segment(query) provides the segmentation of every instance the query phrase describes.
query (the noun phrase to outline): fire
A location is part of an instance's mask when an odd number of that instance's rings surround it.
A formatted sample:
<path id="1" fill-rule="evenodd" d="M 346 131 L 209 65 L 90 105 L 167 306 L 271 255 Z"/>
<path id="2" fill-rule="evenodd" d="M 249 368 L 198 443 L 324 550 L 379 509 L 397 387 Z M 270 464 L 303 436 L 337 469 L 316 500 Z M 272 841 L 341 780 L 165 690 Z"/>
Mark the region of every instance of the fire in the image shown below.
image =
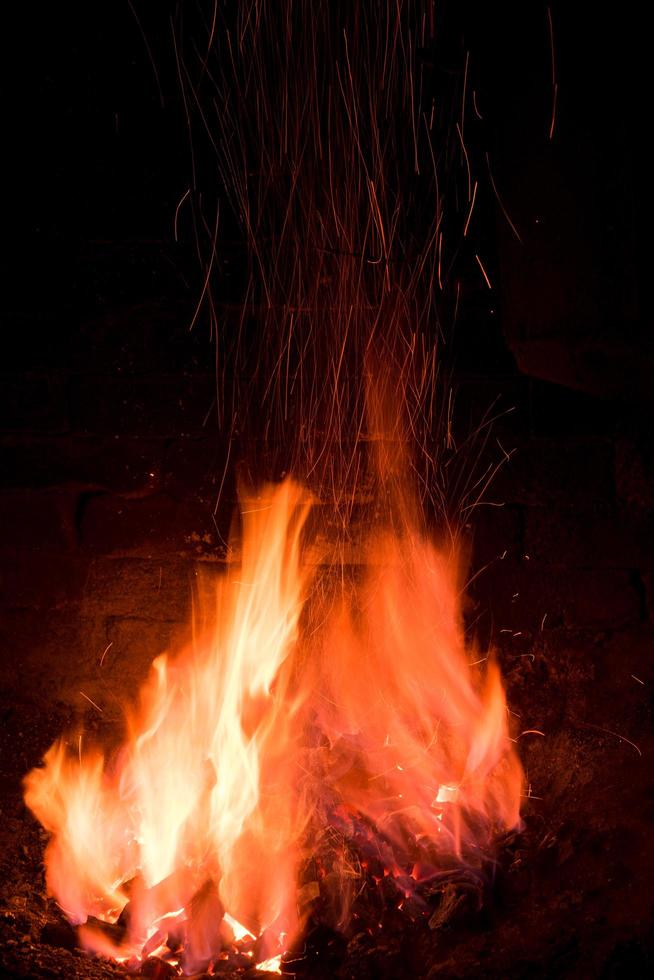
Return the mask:
<path id="1" fill-rule="evenodd" d="M 240 530 L 231 541 L 232 562 L 220 576 L 203 575 L 187 647 L 157 656 L 137 704 L 128 708 L 124 745 L 115 753 L 57 742 L 25 782 L 25 802 L 51 835 L 46 854 L 47 884 L 88 948 L 121 961 L 159 955 L 187 974 L 224 959 L 274 973 L 311 917 L 344 931 L 370 895 L 376 930 L 385 906 L 426 912 L 430 883 L 460 868 L 480 870 L 499 834 L 518 825 L 523 774 L 511 739 L 500 669 L 466 642 L 462 616 L 463 564 L 455 531 L 434 537 L 406 479 L 413 470 L 436 509 L 470 512 L 489 477 L 461 473 L 451 429 L 451 404 L 439 411 L 440 326 L 459 310 L 457 219 L 444 214 L 445 188 L 451 185 L 467 238 L 478 187 L 464 139 L 468 54 L 457 130 L 462 180 L 446 171 L 453 157 L 440 104 L 443 73 L 432 64 L 436 34 L 433 4 L 342 4 L 293 3 L 216 5 L 204 54 L 190 30 L 180 31 L 175 56 L 185 106 L 208 132 L 221 180 L 218 197 L 242 224 L 249 262 L 238 329 L 218 326 L 211 291 L 219 225 L 202 213 L 201 193 L 186 191 L 174 217 L 188 198 L 193 207 L 194 249 L 208 229 L 207 274 L 191 327 L 207 299 L 221 377 L 215 410 L 226 430 L 292 450 L 307 487 L 292 479 L 241 495 Z M 372 486 L 365 533 L 351 562 L 328 531 L 364 507 L 350 487 L 362 485 L 364 471 Z M 454 490 L 441 485 L 441 419 Z M 483 260 L 472 252 L 489 287 Z M 334 522 L 320 519 L 333 506 Z"/>
<path id="2" fill-rule="evenodd" d="M 59 740 L 26 779 L 26 803 L 52 836 L 46 851 L 47 885 L 90 949 L 119 958 L 145 956 L 163 946 L 187 971 L 201 968 L 233 947 L 267 970 L 278 970 L 279 958 L 302 927 L 312 902 L 321 899 L 332 924 L 345 929 L 361 879 L 391 877 L 397 881 L 398 903 L 418 894 L 421 882 L 446 867 L 478 864 L 491 851 L 494 834 L 518 824 L 522 773 L 508 733 L 506 704 L 498 669 L 491 659 L 484 670 L 463 637 L 459 562 L 455 544 L 437 547 L 414 519 L 371 530 L 357 571 L 348 579 L 304 558 L 312 542 L 307 520 L 312 504 L 308 491 L 290 479 L 241 500 L 241 557 L 223 576 L 205 582 L 190 644 L 174 656 L 163 654 L 155 660 L 137 706 L 129 712 L 124 746 L 109 758 L 97 751 L 74 752 Z M 313 860 L 314 875 L 301 874 Z"/>

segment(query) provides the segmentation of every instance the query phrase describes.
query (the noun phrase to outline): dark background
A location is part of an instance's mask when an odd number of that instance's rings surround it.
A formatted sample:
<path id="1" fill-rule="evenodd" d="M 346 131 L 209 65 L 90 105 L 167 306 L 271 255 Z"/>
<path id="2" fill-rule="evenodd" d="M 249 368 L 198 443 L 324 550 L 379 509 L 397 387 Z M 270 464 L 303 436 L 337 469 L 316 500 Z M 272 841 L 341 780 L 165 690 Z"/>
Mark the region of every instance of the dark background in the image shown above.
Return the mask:
<path id="1" fill-rule="evenodd" d="M 498 645 L 512 708 L 519 714 L 521 729 L 540 729 L 545 738 L 525 736 L 519 743 L 535 799 L 526 805 L 526 841 L 490 933 L 457 931 L 431 954 L 436 975 L 541 976 L 645 976 L 652 964 L 651 849 L 652 658 L 654 457 L 650 433 L 654 364 L 648 281 L 651 212 L 649 76 L 643 16 L 634 2 L 603 10 L 599 4 L 552 2 L 557 94 L 554 134 L 549 138 L 553 96 L 547 4 L 443 3 L 442 71 L 459 72 L 466 49 L 484 123 L 476 151 L 491 158 L 493 177 L 521 244 L 488 190 L 478 210 L 475 241 L 482 246 L 493 289 L 466 278 L 461 318 L 446 345 L 463 425 L 496 399 L 504 412 L 493 435 L 511 455 L 488 494 L 491 504 L 471 514 L 472 572 L 485 568 L 470 591 L 470 629 Z M 173 235 L 175 208 L 190 185 L 190 147 L 171 40 L 177 4 L 99 1 L 92 4 L 30 4 L 15 12 L 6 32 L 11 64 L 5 92 L 3 225 L 5 242 L 0 390 L 1 658 L 4 785 L 2 907 L 7 975 L 34 976 L 42 960 L 41 928 L 48 915 L 40 869 L 41 839 L 20 803 L 19 779 L 66 725 L 108 732 L 120 716 L 120 699 L 135 688 L 151 658 L 184 631 L 197 563 L 221 561 L 231 502 L 215 510 L 228 450 L 216 416 L 212 345 L 204 312 L 188 332 L 204 275 L 189 208 L 180 209 L 177 242 Z M 48 953 L 64 975 L 84 975 L 84 962 L 56 951 Z M 79 691 L 102 707 L 99 715 Z"/>

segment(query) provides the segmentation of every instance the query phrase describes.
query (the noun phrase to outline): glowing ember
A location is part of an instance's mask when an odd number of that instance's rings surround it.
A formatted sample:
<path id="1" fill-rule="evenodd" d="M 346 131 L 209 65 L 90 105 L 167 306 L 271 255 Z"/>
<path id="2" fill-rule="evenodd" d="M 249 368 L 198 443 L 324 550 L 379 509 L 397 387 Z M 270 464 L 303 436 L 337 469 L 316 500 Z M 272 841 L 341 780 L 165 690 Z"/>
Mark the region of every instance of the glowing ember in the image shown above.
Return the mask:
<path id="1" fill-rule="evenodd" d="M 261 970 L 278 971 L 281 954 L 303 925 L 313 901 L 323 900 L 333 925 L 345 927 L 358 881 L 367 873 L 396 880 L 399 901 L 418 895 L 421 883 L 447 868 L 480 865 L 496 833 L 518 824 L 522 773 L 507 732 L 507 713 L 499 673 L 492 660 L 483 674 L 463 639 L 456 553 L 439 549 L 407 521 L 399 533 L 382 527 L 370 532 L 360 577 L 334 587 L 327 571 L 311 572 L 302 561 L 310 499 L 300 486 L 289 480 L 243 502 L 241 562 L 213 582 L 204 582 L 204 625 L 196 624 L 196 639 L 176 656 L 160 655 L 129 719 L 125 744 L 111 760 L 94 751 L 79 755 L 58 741 L 26 779 L 26 803 L 52 835 L 46 854 L 48 886 L 90 949 L 119 958 L 170 950 L 186 971 L 202 968 L 229 948 L 254 958 Z M 301 874 L 313 861 L 314 875 Z"/>

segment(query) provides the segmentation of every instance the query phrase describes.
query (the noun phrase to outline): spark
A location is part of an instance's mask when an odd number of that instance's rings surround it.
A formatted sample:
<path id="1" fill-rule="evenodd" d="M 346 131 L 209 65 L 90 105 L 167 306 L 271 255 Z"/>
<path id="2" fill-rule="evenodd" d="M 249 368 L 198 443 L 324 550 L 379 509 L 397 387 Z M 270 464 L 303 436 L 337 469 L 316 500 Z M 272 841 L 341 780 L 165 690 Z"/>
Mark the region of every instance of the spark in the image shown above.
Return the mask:
<path id="1" fill-rule="evenodd" d="M 486 152 L 486 160 L 489 177 L 494 194 L 502 212 L 510 227 L 518 241 L 523 244 L 522 239 L 514 223 L 511 219 L 508 213 L 497 188 L 491 169 L 489 154 Z"/>
<path id="2" fill-rule="evenodd" d="M 467 200 L 470 201 L 472 192 L 471 188 L 472 184 L 470 162 L 459 123 L 457 121 L 456 127 L 457 133 L 459 136 L 466 166 L 467 174 Z"/>
<path id="3" fill-rule="evenodd" d="M 475 258 L 479 266 L 483 276 L 489 289 L 492 289 L 492 285 L 490 280 L 484 267 L 482 262 L 477 253 L 475 253 Z"/>
<path id="4" fill-rule="evenodd" d="M 464 128 L 467 85 L 469 61 L 469 51 L 466 51 L 462 95 L 460 126 L 461 134 L 463 137 Z"/>
<path id="5" fill-rule="evenodd" d="M 177 242 L 178 240 L 178 216 L 181 208 L 184 202 L 190 194 L 190 186 L 183 195 L 177 204 L 174 216 L 173 228 L 174 234 L 174 241 Z"/>
<path id="6" fill-rule="evenodd" d="M 218 0 L 215 0 L 212 14 L 212 18 L 208 41 L 207 46 L 207 50 L 205 60 L 205 66 L 206 64 L 206 58 L 211 50 L 213 43 L 215 33 L 217 16 L 218 12 Z"/>
<path id="7" fill-rule="evenodd" d="M 468 228 L 472 215 L 475 203 L 478 183 L 479 182 L 475 181 L 473 189 L 472 198 L 466 222 L 464 227 L 463 236 L 467 237 Z"/>
<path id="8" fill-rule="evenodd" d="M 457 324 L 457 319 L 459 306 L 460 292 L 460 281 L 457 280 L 456 285 L 456 295 L 454 312 L 453 317 L 453 325 Z M 450 432 L 450 428 L 448 424 L 448 436 Z M 448 448 L 452 448 L 451 447 L 448 441 Z"/>
<path id="9" fill-rule="evenodd" d="M 128 5 L 136 22 L 138 28 L 146 48 L 147 53 L 151 64 L 158 92 L 160 105 L 162 109 L 165 107 L 164 98 L 159 75 L 153 54 L 145 32 L 142 27 L 141 23 L 131 0 L 127 0 Z"/>
<path id="10" fill-rule="evenodd" d="M 628 744 L 634 748 L 638 755 L 642 757 L 642 751 L 634 742 L 622 735 L 614 731 L 604 727 L 590 723 L 584 722 L 575 722 L 579 727 L 591 729 L 610 735 Z"/>
<path id="11" fill-rule="evenodd" d="M 99 707 L 100 706 L 81 690 L 80 689 L 79 694 L 83 697 L 94 707 L 101 713 L 103 713 L 103 709 Z"/>
<path id="12" fill-rule="evenodd" d="M 113 645 L 113 641 L 106 646 L 101 656 L 99 664 L 101 668 L 103 664 L 105 659 L 106 655 Z"/>
<path id="13" fill-rule="evenodd" d="M 549 139 L 552 140 L 555 126 L 557 101 L 558 85 L 556 75 L 556 65 L 553 26 L 551 9 L 548 5 L 547 10 L 551 59 L 552 87 L 552 109 L 550 126 L 549 131 Z"/>
<path id="14" fill-rule="evenodd" d="M 209 285 L 216 256 L 219 219 L 220 215 L 220 203 L 219 201 L 216 211 L 215 227 L 213 237 L 211 243 L 211 253 L 209 262 L 203 285 L 195 310 L 188 328 L 189 332 L 192 331 L 201 310 L 205 297 L 208 293 Z"/>

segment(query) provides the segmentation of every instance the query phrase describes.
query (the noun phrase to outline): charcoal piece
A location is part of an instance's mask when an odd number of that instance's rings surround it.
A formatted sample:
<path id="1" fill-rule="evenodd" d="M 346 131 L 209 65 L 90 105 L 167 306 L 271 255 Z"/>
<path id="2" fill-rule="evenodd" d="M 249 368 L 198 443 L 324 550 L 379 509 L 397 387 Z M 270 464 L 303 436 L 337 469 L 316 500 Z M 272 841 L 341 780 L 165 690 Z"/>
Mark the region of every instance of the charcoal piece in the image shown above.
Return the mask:
<path id="1" fill-rule="evenodd" d="M 250 956 L 244 953 L 237 951 L 233 952 L 230 952 L 227 958 L 230 968 L 234 970 L 239 969 L 246 969 L 251 967 L 256 958 L 255 956 Z"/>
<path id="2" fill-rule="evenodd" d="M 163 960 L 157 957 L 151 956 L 144 961 L 139 971 L 141 976 L 149 978 L 152 980 L 167 980 L 167 978 L 174 977 L 178 975 L 175 967 Z"/>
<path id="3" fill-rule="evenodd" d="M 68 921 L 64 920 L 58 921 L 50 921 L 46 922 L 41 931 L 40 938 L 41 943 L 46 945 L 71 951 L 77 948 L 79 944 L 76 930 Z"/>
<path id="4" fill-rule="evenodd" d="M 408 874 L 398 874 L 394 876 L 393 880 L 398 891 L 407 899 L 415 893 L 416 889 L 416 881 Z"/>
<path id="5" fill-rule="evenodd" d="M 121 927 L 126 935 L 129 933 L 131 926 L 134 909 L 131 901 L 128 901 L 123 908 L 116 922 L 116 925 Z"/>
<path id="6" fill-rule="evenodd" d="M 382 862 L 375 856 L 373 855 L 366 860 L 366 869 L 368 874 L 374 878 L 380 879 L 384 877 L 384 867 Z"/>
<path id="7" fill-rule="evenodd" d="M 395 905 L 404 897 L 404 892 L 398 883 L 398 879 L 391 875 L 387 875 L 382 880 L 379 887 L 385 903 L 390 906 Z"/>
<path id="8" fill-rule="evenodd" d="M 297 898 L 297 903 L 299 908 L 302 909 L 314 901 L 320 898 L 321 894 L 320 884 L 316 881 L 308 881 L 298 889 Z"/>
<path id="9" fill-rule="evenodd" d="M 369 948 L 373 944 L 375 940 L 367 930 L 363 930 L 356 933 L 349 941 L 347 947 L 347 953 L 348 957 L 355 957 L 360 955 Z"/>
<path id="10" fill-rule="evenodd" d="M 194 882 L 192 873 L 189 869 L 182 867 L 173 872 L 166 878 L 145 891 L 141 885 L 135 884 L 131 901 L 137 909 L 141 903 L 147 902 L 151 919 L 156 919 L 186 905 L 193 897 Z"/>
<path id="11" fill-rule="evenodd" d="M 486 878 L 477 870 L 466 868 L 458 868 L 434 874 L 429 880 L 421 882 L 419 889 L 420 895 L 428 901 L 442 894 L 447 887 L 452 885 L 463 891 L 469 891 L 478 895 L 480 904 L 486 887 Z"/>
<path id="12" fill-rule="evenodd" d="M 402 913 L 406 921 L 413 923 L 421 919 L 428 910 L 426 903 L 416 894 L 405 899 L 398 908 Z"/>
<path id="13" fill-rule="evenodd" d="M 214 976 L 228 977 L 231 975 L 237 975 L 237 972 L 233 965 L 227 960 L 220 959 L 213 962 L 212 967 L 212 972 Z M 204 977 L 205 973 L 200 976 Z"/>
<path id="14" fill-rule="evenodd" d="M 135 923 L 140 922 L 140 910 L 146 907 L 149 911 L 149 917 L 154 920 L 178 908 L 191 898 L 191 876 L 187 869 L 181 868 L 150 888 L 146 888 L 142 878 L 139 874 L 122 885 L 123 889 L 129 896 L 129 900 L 123 908 L 115 924 L 105 923 L 90 917 L 86 924 L 94 929 L 99 921 L 99 931 L 108 936 L 116 945 L 120 945 L 130 933 Z M 169 929 L 174 930 L 176 922 L 170 922 Z M 166 942 L 165 931 L 160 942 Z M 145 948 L 152 949 L 149 941 Z"/>
<path id="15" fill-rule="evenodd" d="M 434 931 L 438 930 L 454 921 L 462 905 L 465 901 L 465 896 L 458 892 L 453 885 L 447 885 L 443 891 L 440 904 L 432 914 L 429 920 L 429 928 Z"/>
<path id="16" fill-rule="evenodd" d="M 224 977 L 243 977 L 242 967 L 236 966 L 230 959 L 218 959 L 213 962 L 212 969 L 212 975 Z M 248 962 L 248 966 L 251 966 L 251 961 L 249 958 Z"/>
<path id="17" fill-rule="evenodd" d="M 481 889 L 476 888 L 468 882 L 449 881 L 444 887 L 441 893 L 440 903 L 429 919 L 429 928 L 434 931 L 460 923 L 468 917 L 477 914 L 482 906 L 482 893 Z"/>
<path id="18" fill-rule="evenodd" d="M 98 933 L 109 939 L 117 947 L 121 945 L 125 937 L 126 932 L 124 926 L 118 922 L 114 923 L 107 922 L 99 919 L 94 916 L 89 916 L 86 922 L 82 928 L 83 930 Z"/>

